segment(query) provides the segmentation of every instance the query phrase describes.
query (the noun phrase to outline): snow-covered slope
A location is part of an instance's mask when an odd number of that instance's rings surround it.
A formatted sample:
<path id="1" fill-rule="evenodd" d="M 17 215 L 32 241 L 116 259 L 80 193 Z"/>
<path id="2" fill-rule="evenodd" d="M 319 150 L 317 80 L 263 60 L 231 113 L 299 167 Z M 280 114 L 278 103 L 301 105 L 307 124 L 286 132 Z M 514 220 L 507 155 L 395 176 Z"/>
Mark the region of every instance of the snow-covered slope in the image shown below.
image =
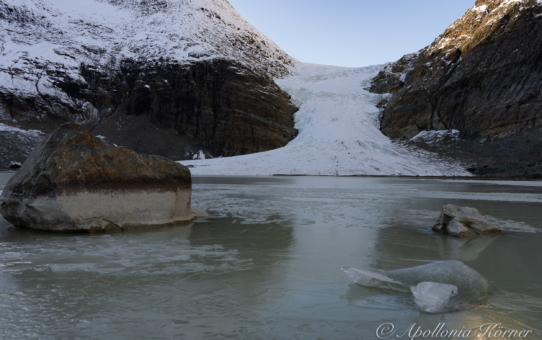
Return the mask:
<path id="1" fill-rule="evenodd" d="M 363 89 L 380 70 L 382 66 L 376 66 L 361 68 L 348 68 L 301 63 L 297 63 L 292 75 L 275 80 L 282 88 L 290 94 L 301 108 L 295 115 L 296 127 L 299 131 L 299 135 L 285 147 L 267 152 L 241 156 L 190 161 L 182 161 L 182 165 L 192 165 L 191 174 L 222 175 L 268 175 L 279 174 L 334 175 L 346 176 L 351 175 L 363 175 L 452 176 L 456 175 L 465 176 L 470 175 L 461 165 L 441 159 L 434 154 L 392 143 L 389 139 L 380 132 L 378 120 L 379 110 L 374 106 L 379 97 Z"/>
<path id="2" fill-rule="evenodd" d="M 85 83 L 79 74 L 79 68 L 82 63 L 105 69 L 116 69 L 121 60 L 130 59 L 147 62 L 162 60 L 174 61 L 181 64 L 219 58 L 237 62 L 256 71 L 278 76 L 286 74 L 293 60 L 274 43 L 243 19 L 226 0 L 159 0 L 151 1 L 129 0 L 88 0 L 84 1 L 62 0 L 1 0 L 0 8 L 0 86 L 17 91 L 64 96 L 66 101 L 74 100 L 66 96 L 48 76 L 57 72 L 67 73 L 71 77 Z"/>
<path id="3" fill-rule="evenodd" d="M 184 159 L 201 149 L 208 155 L 235 155 L 267 150 L 286 145 L 295 135 L 292 116 L 296 109 L 272 79 L 287 74 L 295 61 L 270 40 L 243 19 L 227 0 L 0 0 L 0 123 L 25 130 L 39 130 L 48 134 L 64 122 L 75 122 L 106 138 L 110 142 L 144 153 Z M 0 168 L 14 159 L 21 161 L 28 153 L 17 152 L 19 143 L 8 142 L 11 150 L 0 158 Z"/>
<path id="4" fill-rule="evenodd" d="M 151 1 L 129 0 L 91 0 L 83 1 L 61 0 L 2 0 L 0 11 L 5 19 L 0 22 L 5 33 L 2 38 L 4 62 L 21 54 L 36 52 L 36 57 L 53 62 L 64 62 L 85 55 L 88 60 L 105 66 L 124 58 L 152 60 L 157 59 L 171 59 L 181 63 L 216 58 L 223 58 L 237 61 L 251 68 L 270 72 L 276 75 L 283 74 L 293 60 L 274 43 L 242 18 L 226 0 L 159 0 Z"/>

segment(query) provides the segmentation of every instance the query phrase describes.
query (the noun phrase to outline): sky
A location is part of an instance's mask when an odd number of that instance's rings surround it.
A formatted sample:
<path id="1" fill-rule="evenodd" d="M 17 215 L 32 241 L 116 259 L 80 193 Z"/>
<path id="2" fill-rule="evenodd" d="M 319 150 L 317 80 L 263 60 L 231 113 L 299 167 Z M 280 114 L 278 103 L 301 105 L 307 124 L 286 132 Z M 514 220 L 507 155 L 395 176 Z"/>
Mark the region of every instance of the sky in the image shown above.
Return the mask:
<path id="1" fill-rule="evenodd" d="M 474 5 L 475 0 L 309 0 L 229 0 L 230 4 L 251 24 L 281 47 L 289 55 L 301 61 L 328 65 L 358 67 L 396 61 L 405 54 L 415 52 L 433 42 L 445 29 Z"/>

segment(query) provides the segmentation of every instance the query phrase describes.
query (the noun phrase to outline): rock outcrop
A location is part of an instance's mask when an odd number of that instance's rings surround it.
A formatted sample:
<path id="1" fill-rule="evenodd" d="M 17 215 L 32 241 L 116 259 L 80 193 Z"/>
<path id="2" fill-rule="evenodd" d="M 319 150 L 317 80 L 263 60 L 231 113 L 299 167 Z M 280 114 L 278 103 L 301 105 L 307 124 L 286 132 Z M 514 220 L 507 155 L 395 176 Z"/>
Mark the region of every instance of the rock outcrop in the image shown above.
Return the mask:
<path id="1" fill-rule="evenodd" d="M 392 93 L 398 91 L 404 86 L 407 74 L 414 69 L 415 64 L 423 50 L 416 53 L 408 54 L 404 56 L 396 62 L 390 63 L 383 67 L 376 77 L 371 80 L 371 92 L 383 94 L 386 93 Z"/>
<path id="2" fill-rule="evenodd" d="M 229 156 L 271 150 L 285 145 L 297 135 L 292 116 L 297 110 L 286 93 L 275 84 L 273 78 L 288 74 L 294 60 L 248 23 L 224 0 L 203 0 L 196 3 L 185 0 L 146 2 L 132 0 L 118 1 L 92 1 L 76 8 L 35 0 L 5 0 L 0 5 L 0 27 L 6 34 L 0 36 L 0 123 L 25 130 L 38 130 L 48 134 L 65 122 L 78 123 L 109 142 L 147 154 L 155 154 L 178 160 L 207 156 Z M 20 139 L 0 138 L 9 145 L 0 161 L 0 166 L 12 160 L 22 161 L 29 151 L 19 148 Z"/>
<path id="3" fill-rule="evenodd" d="M 503 232 L 495 225 L 489 222 L 485 217 L 481 215 L 477 209 L 469 207 L 459 207 L 452 204 L 449 204 L 442 207 L 442 211 L 436 223 L 433 227 L 433 231 L 445 234 L 448 234 L 459 237 L 468 237 L 487 234 L 499 234 Z"/>
<path id="4" fill-rule="evenodd" d="M 16 226 L 49 231 L 69 231 L 102 232 L 129 230 L 187 223 L 196 218 L 191 209 L 191 172 L 185 167 L 160 156 L 147 156 L 138 154 L 133 151 L 108 145 L 78 125 L 71 123 L 65 123 L 36 147 L 22 166 L 6 185 L 0 197 L 0 213 L 11 223 Z"/>
<path id="5" fill-rule="evenodd" d="M 534 0 L 520 0 L 516 1 L 500 0 L 491 1 L 477 0 L 475 6 L 470 9 L 429 46 L 419 52 L 414 59 L 409 55 L 384 69 L 372 82 L 371 91 L 381 93 L 394 92 L 383 113 L 381 131 L 391 138 L 411 139 L 422 131 L 457 129 L 464 141 L 459 148 L 477 155 L 481 161 L 472 167 L 472 172 L 481 175 L 524 175 L 542 173 L 542 153 L 536 151 L 542 147 L 542 90 L 542 2 Z"/>

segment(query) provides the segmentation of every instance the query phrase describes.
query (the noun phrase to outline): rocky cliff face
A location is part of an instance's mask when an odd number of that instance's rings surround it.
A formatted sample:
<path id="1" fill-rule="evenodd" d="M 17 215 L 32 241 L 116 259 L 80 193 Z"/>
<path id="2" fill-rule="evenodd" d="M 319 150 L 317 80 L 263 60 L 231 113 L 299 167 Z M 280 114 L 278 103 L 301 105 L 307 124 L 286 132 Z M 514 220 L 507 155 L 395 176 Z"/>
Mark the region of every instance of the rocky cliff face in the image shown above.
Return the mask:
<path id="1" fill-rule="evenodd" d="M 371 90 L 379 93 L 394 92 L 384 111 L 381 128 L 386 135 L 395 138 L 410 139 L 422 131 L 455 129 L 460 131 L 460 136 L 463 141 L 458 147 L 477 156 L 479 163 L 472 166 L 472 171 L 477 174 L 502 175 L 524 174 L 542 172 L 542 155 L 539 151 L 541 146 L 542 116 L 542 2 L 534 0 L 503 0 L 479 1 L 429 46 L 418 53 L 416 58 L 407 58 L 389 66 L 373 79 Z"/>
<path id="2" fill-rule="evenodd" d="M 56 0 L 5 0 L 0 5 L 0 25 L 5 34 L 0 37 L 0 125 L 20 128 L 9 131 L 17 137 L 7 139 L 11 150 L 17 150 L 1 157 L 0 168 L 14 159 L 20 161 L 29 153 L 21 141 L 27 141 L 28 130 L 38 130 L 48 134 L 63 122 L 77 122 L 111 142 L 143 153 L 160 155 L 177 159 L 190 159 L 197 156 L 228 156 L 269 150 L 283 146 L 296 135 L 292 115 L 297 109 L 290 101 L 289 96 L 275 84 L 273 78 L 287 74 L 294 61 L 277 46 L 250 25 L 224 0 L 169 0 L 142 2 L 133 0 L 115 1 L 93 1 L 77 4 Z"/>

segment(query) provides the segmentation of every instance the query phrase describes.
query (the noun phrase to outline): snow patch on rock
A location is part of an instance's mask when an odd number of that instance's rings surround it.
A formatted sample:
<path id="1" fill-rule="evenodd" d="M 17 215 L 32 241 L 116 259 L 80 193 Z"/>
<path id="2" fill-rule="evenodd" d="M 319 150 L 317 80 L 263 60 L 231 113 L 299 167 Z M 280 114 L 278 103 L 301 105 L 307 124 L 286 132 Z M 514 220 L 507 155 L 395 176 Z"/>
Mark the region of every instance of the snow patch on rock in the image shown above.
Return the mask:
<path id="1" fill-rule="evenodd" d="M 391 76 L 397 77 L 401 82 L 405 82 L 407 74 L 414 69 L 415 63 L 419 56 L 423 50 L 417 52 L 404 55 L 401 59 L 401 65 L 405 65 L 401 68 L 396 68 L 396 63 L 389 63 L 382 69 L 385 73 Z"/>
<path id="2" fill-rule="evenodd" d="M 411 139 L 411 141 L 418 142 L 424 142 L 428 144 L 436 144 L 443 141 L 446 138 L 452 140 L 459 140 L 459 135 L 460 131 L 452 129 L 450 130 L 443 130 L 423 131 Z"/>
<path id="3" fill-rule="evenodd" d="M 44 134 L 44 133 L 38 130 L 25 130 L 18 128 L 6 125 L 2 123 L 0 123 L 0 132 L 12 132 L 26 135 L 28 136 L 37 137 L 41 138 Z"/>
<path id="4" fill-rule="evenodd" d="M 193 156 L 193 159 L 201 160 L 205 160 L 206 158 L 206 157 L 203 151 L 201 150 Z"/>

